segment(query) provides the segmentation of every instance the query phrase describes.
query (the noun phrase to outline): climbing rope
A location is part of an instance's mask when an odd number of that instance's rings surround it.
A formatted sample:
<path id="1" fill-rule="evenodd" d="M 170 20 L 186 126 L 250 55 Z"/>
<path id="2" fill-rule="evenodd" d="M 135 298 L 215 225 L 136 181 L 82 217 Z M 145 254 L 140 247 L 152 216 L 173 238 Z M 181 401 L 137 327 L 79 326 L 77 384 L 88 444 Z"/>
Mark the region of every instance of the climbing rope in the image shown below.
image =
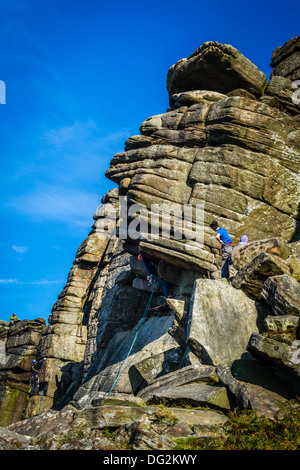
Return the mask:
<path id="1" fill-rule="evenodd" d="M 42 403 L 44 400 L 43 396 L 41 394 L 40 397 L 40 402 L 39 406 L 38 415 L 40 415 Z"/>
<path id="2" fill-rule="evenodd" d="M 155 280 L 154 280 L 152 289 L 151 294 L 144 312 L 142 317 L 140 321 L 140 325 L 138 327 L 131 345 L 124 361 L 114 382 L 109 392 L 108 391 L 108 396 L 111 394 L 116 384 L 125 365 L 129 357 L 136 340 L 139 332 L 145 320 L 151 304 L 155 286 Z"/>

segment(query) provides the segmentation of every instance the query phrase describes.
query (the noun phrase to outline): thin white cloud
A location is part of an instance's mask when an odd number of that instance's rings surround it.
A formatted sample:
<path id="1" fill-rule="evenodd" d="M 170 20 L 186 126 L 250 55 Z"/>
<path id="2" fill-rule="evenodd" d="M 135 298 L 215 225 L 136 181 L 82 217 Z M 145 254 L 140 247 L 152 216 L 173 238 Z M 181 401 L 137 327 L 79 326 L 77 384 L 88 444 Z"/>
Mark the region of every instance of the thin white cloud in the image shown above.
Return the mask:
<path id="1" fill-rule="evenodd" d="M 42 181 L 49 182 L 55 184 L 71 185 L 74 187 L 81 187 L 84 182 L 90 185 L 97 185 L 99 180 L 103 178 L 106 170 L 109 166 L 109 162 L 115 153 L 123 151 L 124 147 L 124 143 L 130 134 L 128 129 L 121 129 L 112 133 L 108 133 L 98 127 L 98 125 L 92 118 L 85 121 L 76 121 L 72 124 L 59 127 L 47 130 L 40 136 L 38 153 L 31 158 L 30 164 L 27 163 L 18 169 L 16 176 L 24 178 L 24 176 L 37 177 Z"/>
<path id="2" fill-rule="evenodd" d="M 28 247 L 24 246 L 19 246 L 13 245 L 12 248 L 14 251 L 20 254 L 24 254 L 28 251 Z"/>
<path id="3" fill-rule="evenodd" d="M 60 186 L 53 186 L 49 184 L 40 183 L 35 189 L 27 193 L 15 197 L 8 202 L 8 206 L 13 208 L 39 222 L 52 221 L 61 222 L 67 225 L 79 227 L 90 226 L 93 222 L 92 218 L 99 204 L 100 196 L 94 193 L 90 193 L 86 191 L 68 188 Z"/>
<path id="4" fill-rule="evenodd" d="M 104 146 L 110 145 L 112 143 L 119 142 L 122 146 L 125 138 L 127 140 L 129 133 L 129 129 L 123 129 L 113 132 L 107 133 L 100 129 L 96 121 L 90 118 L 86 121 L 76 121 L 71 125 L 67 125 L 45 131 L 44 135 L 40 138 L 43 140 L 49 145 L 58 146 L 73 144 L 77 142 L 80 146 L 80 149 L 86 148 L 91 150 L 100 149 Z"/>
<path id="5" fill-rule="evenodd" d="M 104 194 L 112 187 L 112 183 L 104 178 L 104 174 L 109 165 L 109 161 L 115 153 L 123 150 L 124 142 L 130 133 L 124 129 L 109 133 L 98 128 L 98 124 L 92 118 L 85 121 L 75 121 L 71 124 L 47 130 L 40 136 L 36 153 L 26 165 L 19 166 L 14 177 L 18 182 L 18 188 L 22 188 L 22 192 L 16 193 L 7 201 L 6 206 L 20 214 L 27 216 L 35 222 L 43 223 L 48 222 L 57 222 L 69 227 L 86 228 L 90 227 L 93 222 L 92 218 Z"/>
<path id="6" fill-rule="evenodd" d="M 87 122 L 83 122 L 77 121 L 72 125 L 67 125 L 54 129 L 47 131 L 43 137 L 46 143 L 50 145 L 60 146 L 64 144 L 68 144 L 76 142 L 83 142 L 89 137 L 93 137 L 93 131 L 97 129 L 97 125 L 95 121 L 90 118 Z"/>
<path id="7" fill-rule="evenodd" d="M 60 284 L 64 282 L 63 280 L 49 280 L 45 279 L 33 281 L 24 281 L 17 279 L 0 279 L 0 284 L 5 284 L 24 285 L 45 285 Z"/>

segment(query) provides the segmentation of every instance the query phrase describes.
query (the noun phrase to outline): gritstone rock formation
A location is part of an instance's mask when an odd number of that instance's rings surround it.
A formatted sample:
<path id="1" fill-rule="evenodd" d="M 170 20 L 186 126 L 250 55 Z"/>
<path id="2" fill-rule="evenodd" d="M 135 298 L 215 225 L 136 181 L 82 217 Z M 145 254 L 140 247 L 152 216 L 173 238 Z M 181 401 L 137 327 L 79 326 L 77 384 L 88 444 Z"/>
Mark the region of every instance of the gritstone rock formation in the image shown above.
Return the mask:
<path id="1" fill-rule="evenodd" d="M 153 418 L 154 408 L 144 408 L 143 416 L 135 410 L 144 400 L 149 405 L 166 404 L 179 416 L 178 406 L 188 403 L 192 406 L 206 406 L 225 414 L 232 407 L 253 408 L 272 418 L 281 404 L 296 396 L 300 389 L 297 349 L 299 334 L 299 303 L 300 173 L 300 108 L 295 95 L 300 74 L 300 40 L 298 36 L 275 50 L 272 57 L 273 70 L 270 81 L 256 66 L 232 46 L 211 42 L 204 43 L 189 57 L 178 62 L 169 69 L 167 79 L 170 108 L 165 112 L 147 119 L 140 125 L 140 134 L 126 139 L 124 152 L 113 156 L 105 176 L 118 185 L 105 195 L 95 215 L 91 232 L 79 247 L 65 287 L 54 305 L 38 347 L 38 354 L 47 359 L 41 374 L 41 395 L 45 400 L 43 407 L 58 410 L 73 408 L 72 424 L 78 414 L 97 429 L 108 426 L 120 429 L 115 445 L 129 438 L 133 432 L 140 432 L 142 448 L 172 447 L 172 436 L 200 432 L 201 420 L 191 423 L 191 417 L 179 415 L 183 425 L 168 431 L 163 439 Z M 220 248 L 209 225 L 215 219 L 229 231 L 234 247 L 230 281 L 220 279 Z M 147 281 L 147 272 L 138 258 L 138 243 L 144 254 L 157 262 L 158 276 L 169 284 L 173 297 L 165 302 L 158 284 L 153 292 Z M 186 206 L 203 208 L 201 222 L 192 211 L 183 237 L 177 237 L 178 222 Z M 23 414 L 27 419 L 41 411 L 40 397 L 31 397 Z M 109 424 L 104 420 L 105 406 L 109 406 L 113 417 L 125 403 L 132 408 Z M 148 217 L 154 206 L 160 207 L 162 217 Z M 11 432 L 25 431 L 24 424 L 10 425 Z M 236 246 L 244 233 L 249 237 L 249 244 Z M 163 223 L 170 217 L 170 232 L 165 236 Z M 16 421 L 12 413 L 3 426 Z M 146 416 L 152 423 L 151 432 L 144 422 Z M 275 348 L 280 335 L 280 352 Z M 130 421 L 135 422 L 132 429 L 126 425 Z M 109 444 L 101 440 L 100 448 Z M 151 308 L 146 308 L 151 295 Z M 210 425 L 215 426 L 213 413 Z"/>

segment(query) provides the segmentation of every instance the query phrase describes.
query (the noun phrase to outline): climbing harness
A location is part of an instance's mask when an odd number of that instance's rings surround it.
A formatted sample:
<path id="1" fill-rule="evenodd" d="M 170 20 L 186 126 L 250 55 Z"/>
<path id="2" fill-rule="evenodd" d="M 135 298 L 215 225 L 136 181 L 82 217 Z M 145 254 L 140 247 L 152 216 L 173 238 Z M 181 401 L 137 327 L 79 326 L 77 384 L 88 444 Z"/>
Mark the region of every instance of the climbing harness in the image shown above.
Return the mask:
<path id="1" fill-rule="evenodd" d="M 111 387 L 110 391 L 108 392 L 108 396 L 111 394 L 116 384 L 125 365 L 129 357 L 136 340 L 139 332 L 144 323 L 145 320 L 151 304 L 154 292 L 156 282 L 154 279 L 151 294 L 144 312 L 142 317 L 140 321 L 140 325 L 138 327 L 131 345 L 124 361 L 113 384 Z"/>
<path id="2" fill-rule="evenodd" d="M 152 282 L 156 282 L 157 278 L 152 274 L 148 274 L 150 275 L 147 275 L 148 286 L 150 286 L 154 283 Z"/>

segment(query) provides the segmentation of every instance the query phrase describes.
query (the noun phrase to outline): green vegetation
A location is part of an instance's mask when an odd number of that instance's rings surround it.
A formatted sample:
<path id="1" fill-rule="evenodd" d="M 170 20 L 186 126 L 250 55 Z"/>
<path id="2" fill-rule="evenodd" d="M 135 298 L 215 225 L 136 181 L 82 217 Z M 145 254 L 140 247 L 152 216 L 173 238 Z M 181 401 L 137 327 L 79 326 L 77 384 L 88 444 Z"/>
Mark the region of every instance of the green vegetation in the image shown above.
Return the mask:
<path id="1" fill-rule="evenodd" d="M 117 428 L 113 428 L 107 427 L 102 429 L 101 428 L 101 432 L 103 435 L 104 436 L 109 439 L 113 439 L 115 435 L 116 429 Z"/>
<path id="2" fill-rule="evenodd" d="M 24 395 L 16 386 L 9 384 L 11 383 L 4 384 L 6 383 L 0 383 L 0 427 L 8 426 L 12 422 L 12 418 L 17 407 L 18 401 L 22 400 L 23 402 L 25 400 Z M 22 399 L 22 395 L 24 396 L 23 400 Z"/>
<path id="3" fill-rule="evenodd" d="M 162 405 L 159 405 L 159 411 L 158 409 L 155 413 L 155 416 L 158 421 L 162 423 L 166 423 L 172 425 L 174 425 L 179 421 L 175 414 L 170 410 L 166 407 Z"/>
<path id="4" fill-rule="evenodd" d="M 252 411 L 248 410 L 240 413 L 234 412 L 229 412 L 229 420 L 224 427 L 225 431 L 224 437 L 216 439 L 212 439 L 191 437 L 176 440 L 177 445 L 174 450 L 182 450 L 186 449 L 193 450 L 300 450 L 300 409 L 299 408 L 292 408 L 286 411 L 283 418 L 268 419 Z"/>
<path id="5" fill-rule="evenodd" d="M 79 429 L 70 429 L 68 433 L 63 435 L 60 439 L 60 442 L 61 444 L 66 443 L 71 443 L 85 438 L 85 434 L 83 430 Z"/>

